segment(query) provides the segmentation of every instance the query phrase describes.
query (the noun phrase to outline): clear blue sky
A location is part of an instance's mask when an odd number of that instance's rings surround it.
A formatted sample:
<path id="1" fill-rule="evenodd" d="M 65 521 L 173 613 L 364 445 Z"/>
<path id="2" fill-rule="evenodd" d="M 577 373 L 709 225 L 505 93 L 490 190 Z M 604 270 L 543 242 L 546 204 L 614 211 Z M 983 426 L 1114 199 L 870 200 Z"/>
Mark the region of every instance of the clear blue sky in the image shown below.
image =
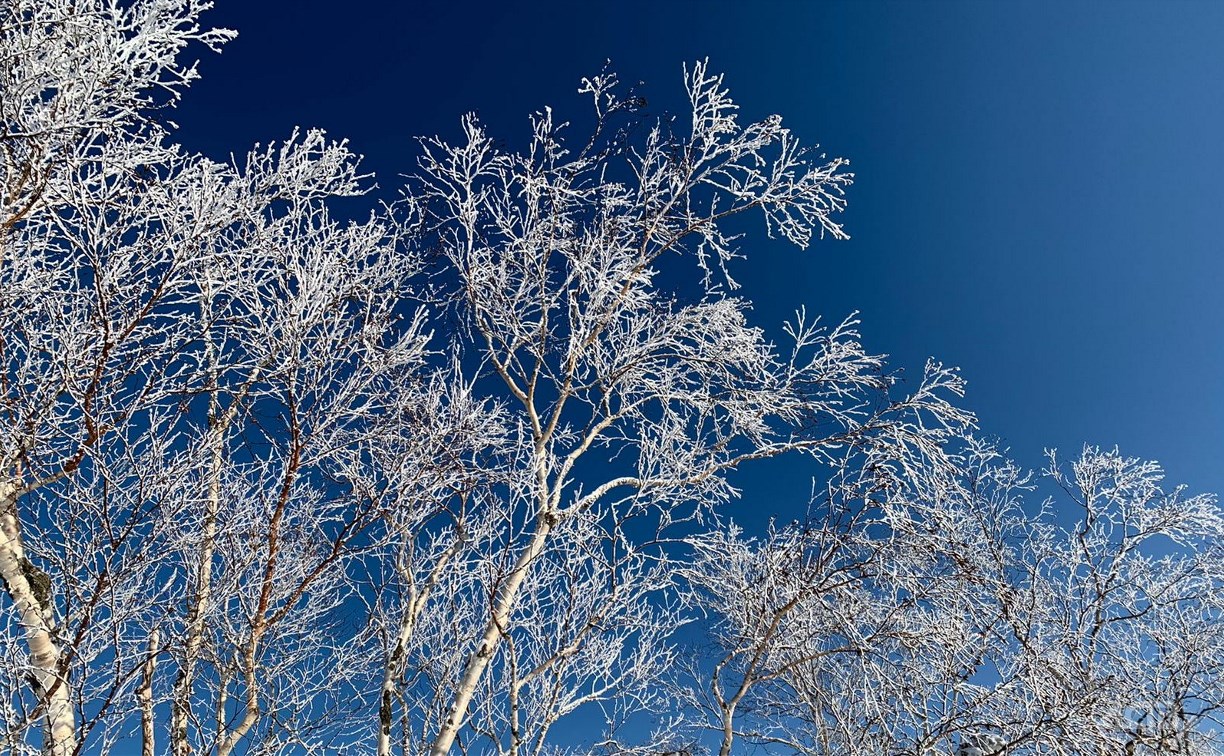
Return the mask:
<path id="1" fill-rule="evenodd" d="M 319 126 L 348 139 L 390 191 L 412 166 L 414 134 L 455 135 L 460 114 L 475 109 L 511 147 L 527 138 L 527 112 L 551 104 L 561 115 L 585 113 L 575 85 L 610 57 L 624 80 L 642 80 L 653 110 L 682 110 L 681 62 L 708 55 L 751 120 L 778 112 L 799 136 L 851 161 L 859 179 L 850 192 L 849 243 L 819 243 L 805 252 L 751 239 L 739 270 L 762 326 L 777 324 L 800 304 L 833 320 L 860 309 L 868 348 L 892 355 L 892 365 L 918 371 L 928 354 L 962 367 L 985 432 L 1002 437 L 1022 463 L 1038 466 L 1045 445 L 1073 453 L 1087 441 L 1163 461 L 1173 478 L 1199 490 L 1224 491 L 1224 257 L 1224 3 L 782 2 L 389 2 L 385 0 L 221 0 L 205 20 L 241 32 L 221 56 L 201 54 L 203 76 L 176 115 L 185 145 L 219 156 L 287 135 L 294 126 Z M 739 479 L 766 511 L 806 492 L 807 470 L 786 464 Z"/>

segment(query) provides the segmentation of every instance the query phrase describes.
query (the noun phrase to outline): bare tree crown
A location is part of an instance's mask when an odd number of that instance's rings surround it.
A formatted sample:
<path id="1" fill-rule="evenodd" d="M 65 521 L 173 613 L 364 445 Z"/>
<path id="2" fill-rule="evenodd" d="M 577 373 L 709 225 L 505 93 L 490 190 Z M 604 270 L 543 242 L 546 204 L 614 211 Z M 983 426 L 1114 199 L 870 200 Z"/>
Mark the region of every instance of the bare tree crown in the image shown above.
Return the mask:
<path id="1" fill-rule="evenodd" d="M 1093 447 L 1035 479 L 975 435 L 958 371 L 933 361 L 908 382 L 863 345 L 856 315 L 830 325 L 800 309 L 772 340 L 735 282 L 747 219 L 795 246 L 848 237 L 839 219 L 853 178 L 846 161 L 802 146 L 777 115 L 749 122 L 704 60 L 683 68 L 688 113 L 657 117 L 608 70 L 580 82 L 593 113 L 584 132 L 543 108 L 522 151 L 502 147 L 473 115 L 462 119 L 460 139 L 423 138 L 401 201 L 353 221 L 336 217 L 337 198 L 364 197 L 373 184 L 347 143 L 302 129 L 219 164 L 174 144 L 170 109 L 197 75 L 190 50 L 219 49 L 234 33 L 200 26 L 205 0 L 5 0 L 0 6 L 0 500 L 0 748 L 13 754 L 204 753 L 553 754 L 568 722 L 598 720 L 588 753 L 734 753 L 753 746 L 805 754 L 1191 754 L 1219 749 L 1222 516 L 1215 499 L 1162 488 L 1160 467 Z M 815 487 L 807 519 L 751 534 L 734 525 L 737 469 L 785 453 L 810 464 Z M 1060 487 L 1063 498 L 1034 502 L 1038 480 Z"/>

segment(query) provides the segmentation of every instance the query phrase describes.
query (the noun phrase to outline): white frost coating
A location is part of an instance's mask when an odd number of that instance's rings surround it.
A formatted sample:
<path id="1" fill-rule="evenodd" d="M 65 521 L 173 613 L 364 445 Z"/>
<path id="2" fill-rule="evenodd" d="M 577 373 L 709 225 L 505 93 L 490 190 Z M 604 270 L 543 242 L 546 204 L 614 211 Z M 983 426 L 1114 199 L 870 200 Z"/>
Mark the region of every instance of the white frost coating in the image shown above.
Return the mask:
<path id="1" fill-rule="evenodd" d="M 841 238 L 847 163 L 802 150 L 776 115 L 748 124 L 704 61 L 684 69 L 692 114 L 684 124 L 650 118 L 609 72 L 582 81 L 595 106 L 596 129 L 578 139 L 545 108 L 523 153 L 502 149 L 471 116 L 457 145 L 427 138 L 402 202 L 357 222 L 337 221 L 328 207 L 369 185 L 348 145 L 305 130 L 220 165 L 174 147 L 157 115 L 196 74 L 176 61 L 186 45 L 217 47 L 232 35 L 199 28 L 200 0 L 16 0 L 0 5 L 0 419 L 0 573 L 7 596 L 0 624 L 0 746 L 16 754 L 123 753 L 195 753 L 549 753 L 568 717 L 581 710 L 603 716 L 601 753 L 689 753 L 711 736 L 725 755 L 760 744 L 802 753 L 1026 754 L 1211 753 L 1217 751 L 1224 647 L 1219 509 L 1213 499 L 1160 490 L 1159 467 L 1094 449 L 1048 472 L 1081 516 L 1073 528 L 1026 500 L 1030 479 L 970 433 L 975 419 L 953 403 L 964 387 L 956 371 L 932 362 L 903 395 L 881 358 L 863 348 L 854 315 L 831 328 L 798 311 L 780 348 L 756 327 L 729 271 L 742 256 L 730 217 L 762 212 L 766 231 L 803 247 L 819 234 Z M 808 454 L 820 482 L 808 520 L 750 537 L 725 520 L 739 465 L 783 454 Z M 677 645 L 679 625 L 709 619 L 717 657 L 691 659 Z M 628 745 L 618 741 L 646 716 L 658 716 L 660 732 Z"/>
<path id="2" fill-rule="evenodd" d="M 46 753 L 132 751 L 121 739 L 134 730 L 173 753 L 317 746 L 343 712 L 337 703 L 375 666 L 362 642 L 332 634 L 338 607 L 353 596 L 349 568 L 362 549 L 372 549 L 388 479 L 371 472 L 371 448 L 418 414 L 420 394 L 412 390 L 426 355 L 425 318 L 402 304 L 402 286 L 419 267 L 414 255 L 396 249 L 388 224 L 334 220 L 325 206 L 332 198 L 364 192 L 355 154 L 317 131 L 296 132 L 229 165 L 216 164 L 173 147 L 155 116 L 196 74 L 176 61 L 185 45 L 220 46 L 232 33 L 200 30 L 195 18 L 211 4 L 194 0 L 145 0 L 117 3 L 36 0 L 4 4 L 0 11 L 0 112 L 4 127 L 0 155 L 0 328 L 5 371 L 0 389 L 0 459 L 5 482 L 0 568 L 12 604 L 2 630 L 5 650 L 4 747 L 20 753 L 41 739 Z M 168 719 L 169 733 L 156 739 L 149 730 Z"/>
<path id="3" fill-rule="evenodd" d="M 26 559 L 21 541 L 20 526 L 15 515 L 19 491 L 18 485 L 10 481 L 0 485 L 0 577 L 18 613 L 28 647 L 31 672 L 31 682 L 38 697 L 44 723 L 44 751 L 51 756 L 69 756 L 75 752 L 76 744 L 75 720 L 69 689 L 61 663 L 63 652 L 56 642 L 57 632 L 51 608 L 37 597 L 22 566 Z"/>
<path id="4" fill-rule="evenodd" d="M 1059 527 L 1056 507 L 1023 503 L 1032 481 L 987 445 L 968 439 L 949 477 L 928 463 L 898 474 L 902 447 L 876 449 L 864 460 L 848 461 L 802 523 L 775 527 L 759 540 L 732 531 L 696 538 L 697 559 L 686 570 L 694 604 L 717 617 L 716 638 L 723 656 L 698 676 L 688 698 L 693 711 L 723 733 L 723 755 L 743 741 L 781 743 L 805 754 L 904 752 L 958 756 L 1219 753 L 1223 639 L 1218 631 L 1224 573 L 1219 557 L 1224 520 L 1215 498 L 1161 490 L 1159 466 L 1088 447 L 1067 471 L 1052 463 L 1047 476 L 1064 489 L 1082 519 L 1070 528 Z"/>
<path id="5" fill-rule="evenodd" d="M 534 139 L 522 155 L 500 150 L 475 118 L 464 119 L 464 141 L 453 145 L 429 138 L 403 212 L 431 229 L 426 243 L 444 252 L 462 325 L 453 342 L 478 367 L 469 382 L 505 403 L 514 431 L 499 448 L 480 522 L 488 532 L 452 564 L 467 568 L 450 576 L 451 625 L 416 630 L 429 685 L 406 689 L 404 722 L 422 722 L 432 755 L 448 754 L 459 737 L 489 739 L 510 754 L 539 752 L 555 722 L 581 705 L 597 703 L 615 720 L 668 703 L 662 681 L 676 659 L 668 638 L 682 617 L 670 596 L 678 552 L 665 545 L 673 534 L 711 517 L 717 506 L 736 495 L 726 475 L 743 463 L 792 452 L 830 460 L 838 448 L 872 443 L 882 434 L 906 435 L 921 452 L 938 445 L 946 429 L 964 427 L 972 418 L 945 401 L 962 389 L 955 372 L 932 364 L 912 397 L 890 401 L 881 359 L 863 350 L 853 318 L 828 330 L 801 312 L 786 329 L 792 344 L 779 350 L 748 322 L 749 303 L 726 294 L 735 285 L 726 268 L 741 253 L 722 223 L 739 213 L 764 211 L 768 230 L 802 246 L 816 233 L 845 236 L 834 216 L 844 207 L 845 163 L 802 151 L 777 117 L 743 126 L 721 82 L 701 61 L 685 72 L 693 113 L 688 134 L 642 117 L 638 97 L 621 97 L 611 73 L 585 80 L 582 91 L 594 97 L 598 124 L 590 138 L 572 139 L 550 109 L 534 115 Z M 663 269 L 699 292 L 685 305 L 661 281 Z M 421 561 L 420 575 L 439 574 Z"/>

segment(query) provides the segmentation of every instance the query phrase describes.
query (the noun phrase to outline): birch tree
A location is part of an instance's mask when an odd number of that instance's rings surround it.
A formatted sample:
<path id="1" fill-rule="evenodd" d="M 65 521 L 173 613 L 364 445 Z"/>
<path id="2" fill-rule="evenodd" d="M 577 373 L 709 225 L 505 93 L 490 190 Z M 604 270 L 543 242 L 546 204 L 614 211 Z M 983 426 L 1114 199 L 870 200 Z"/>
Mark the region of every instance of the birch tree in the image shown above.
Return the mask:
<path id="1" fill-rule="evenodd" d="M 178 753 L 190 751 L 186 729 L 191 720 L 213 723 L 197 745 L 226 754 L 271 718 L 305 744 L 306 713 L 338 690 L 325 668 L 358 670 L 345 649 L 360 658 L 348 631 L 334 633 L 332 613 L 353 596 L 350 559 L 370 545 L 371 529 L 382 520 L 386 489 L 404 482 L 373 467 L 370 454 L 399 423 L 411 422 L 426 345 L 422 319 L 397 312 L 399 288 L 414 271 L 412 259 L 391 249 L 386 227 L 376 223 L 343 224 L 330 220 L 321 199 L 354 190 L 354 161 L 344 148 L 313 133 L 252 154 L 245 169 L 229 181 L 239 206 L 251 202 L 245 195 L 266 196 L 269 209 L 255 212 L 249 229 L 225 239 L 202 284 L 210 290 L 201 299 L 203 385 L 197 395 L 206 421 L 194 429 L 206 454 L 198 485 L 206 491 L 182 541 L 184 573 L 189 579 L 172 702 L 172 744 Z M 210 672 L 197 689 L 193 671 L 207 656 Z M 207 717 L 190 709 L 200 695 Z"/>
<path id="2" fill-rule="evenodd" d="M 951 427 L 930 423 L 918 413 L 899 421 L 897 430 L 844 457 L 814 495 L 807 519 L 787 525 L 774 524 L 758 539 L 732 529 L 709 532 L 693 538 L 694 558 L 683 570 L 691 603 L 712 619 L 709 627 L 716 650 L 711 660 L 698 660 L 697 682 L 687 698 L 703 725 L 717 732 L 721 755 L 734 754 L 738 743 L 773 744 L 801 753 L 925 753 L 948 735 L 945 704 L 958 700 L 976 669 L 976 657 L 988 637 L 991 590 L 982 582 L 981 555 L 987 546 L 1003 546 L 999 526 L 1009 513 L 969 506 L 963 471 L 992 456 L 989 448 L 962 436 L 969 418 Z M 1009 476 L 1008 487 L 1022 484 L 1011 467 L 991 471 Z"/>
<path id="3" fill-rule="evenodd" d="M 804 247 L 816 236 L 846 237 L 835 215 L 844 208 L 845 162 L 800 147 L 778 117 L 743 125 L 720 77 L 699 62 L 684 72 L 692 113 L 683 133 L 673 121 L 645 119 L 638 96 L 621 96 L 611 73 L 584 80 L 581 91 L 593 99 L 596 123 L 590 136 L 572 141 L 549 109 L 534 115 L 532 144 L 522 155 L 499 150 L 475 117 L 463 120 L 464 141 L 423 140 L 419 175 L 409 187 L 407 209 L 446 263 L 436 285 L 451 293 L 460 323 L 453 338 L 475 387 L 506 401 L 515 432 L 499 503 L 502 529 L 467 574 L 486 574 L 448 648 L 453 655 L 431 699 L 443 717 L 429 736 L 429 752 L 440 755 L 480 737 L 501 753 L 540 752 L 543 740 L 524 736 L 526 696 L 550 674 L 553 701 L 580 703 L 576 690 L 599 690 L 618 658 L 667 659 L 666 634 L 655 628 L 619 635 L 612 618 L 643 615 L 642 597 L 664 586 L 654 571 L 676 557 L 667 541 L 737 494 L 727 475 L 743 463 L 787 453 L 823 454 L 899 427 L 882 359 L 863 350 L 854 319 L 829 328 L 801 313 L 785 330 L 791 344 L 781 350 L 748 322 L 749 303 L 728 293 L 737 287 L 728 270 L 740 254 L 726 219 L 750 211 L 762 212 L 767 233 Z M 945 401 L 961 389 L 956 373 L 934 365 L 913 388 L 912 407 L 952 425 L 966 418 Z M 593 570 L 612 590 L 579 612 L 553 585 L 555 571 Z M 570 703 L 538 711 L 529 720 L 541 736 Z M 571 625 L 543 641 L 534 631 L 575 610 Z M 697 289 L 682 302 L 672 280 Z M 587 567 L 561 567 L 580 550 Z"/>
<path id="4" fill-rule="evenodd" d="M 215 47 L 229 34 L 201 31 L 191 20 L 205 4 L 140 2 L 123 9 L 84 8 L 68 2 L 13 2 L 0 7 L 0 104 L 4 174 L 0 210 L 0 308 L 4 363 L 3 481 L 0 485 L 0 572 L 25 649 L 16 656 L 34 698 L 9 722 L 8 741 L 21 739 L 28 724 L 42 721 L 44 751 L 68 755 L 78 748 L 78 724 L 68 672 L 77 662 L 60 618 L 63 586 L 30 558 L 41 550 L 29 537 L 38 524 L 40 493 L 80 470 L 105 443 L 128 432 L 146 407 L 176 382 L 172 345 L 180 342 L 180 325 L 149 315 L 172 307 L 184 297 L 188 281 L 172 260 L 182 229 L 160 223 L 167 209 L 156 195 L 142 208 L 139 188 L 175 161 L 176 155 L 160 141 L 165 132 L 145 115 L 172 100 L 196 72 L 175 60 L 180 49 L 192 41 Z M 88 612 L 77 621 L 89 626 Z"/>
<path id="5" fill-rule="evenodd" d="M 1157 463 L 1123 456 L 1120 452 L 1088 447 L 1066 467 L 1052 453 L 1046 475 L 1063 490 L 1061 500 L 1076 515 L 1069 525 L 1038 523 L 1026 541 L 1017 583 L 1002 603 L 1012 652 L 998 668 L 1007 705 L 994 717 L 1009 753 L 1104 754 L 1208 754 L 1221 748 L 1222 666 L 1224 651 L 1220 636 L 1224 516 L 1214 495 L 1188 495 L 1186 487 L 1163 488 L 1163 472 Z"/>
<path id="6" fill-rule="evenodd" d="M 394 248 L 387 223 L 333 221 L 326 208 L 331 198 L 363 193 L 355 155 L 318 132 L 299 133 L 226 166 L 174 148 L 159 113 L 196 74 L 176 58 L 187 44 L 220 45 L 231 33 L 201 30 L 195 21 L 207 2 L 6 3 L 1 11 L 5 172 L 0 289 L 4 363 L 4 471 L 0 571 L 8 595 L 6 748 L 60 754 L 114 748 L 137 718 L 145 752 L 270 751 L 343 739 L 343 730 L 320 731 L 319 716 L 377 665 L 365 662 L 359 636 L 347 629 L 328 639 L 353 591 L 352 559 L 373 542 L 369 530 L 383 519 L 383 491 L 393 478 L 371 469 L 369 448 L 413 416 L 427 333 L 413 307 L 398 309 L 403 282 L 416 270 L 412 256 Z M 157 741 L 158 724 L 170 721 L 168 736 Z M 41 721 L 41 740 L 27 735 Z"/>
<path id="7" fill-rule="evenodd" d="M 425 138 L 402 202 L 352 221 L 334 215 L 336 198 L 364 195 L 372 184 L 347 145 L 306 129 L 218 164 L 174 145 L 167 111 L 196 76 L 183 51 L 219 48 L 233 33 L 199 27 L 203 0 L 12 0 L 0 6 L 0 356 L 0 584 L 0 743 L 11 753 L 175 753 L 552 753 L 567 716 L 598 711 L 604 727 L 588 748 L 605 753 L 692 752 L 701 745 L 683 718 L 697 711 L 725 754 L 752 743 L 811 753 L 1204 753 L 1218 744 L 1221 517 L 1213 499 L 1161 490 L 1159 467 L 1093 449 L 1046 472 L 1080 510 L 1073 527 L 1029 499 L 1030 478 L 969 434 L 975 419 L 954 404 L 964 388 L 957 372 L 934 362 L 907 384 L 863 346 L 855 316 L 831 325 L 797 311 L 778 344 L 753 322 L 733 276 L 747 214 L 768 234 L 804 248 L 817 237 L 843 238 L 847 162 L 802 147 L 776 115 L 748 124 L 704 61 L 684 69 L 689 110 L 683 119 L 654 117 L 607 72 L 581 82 L 593 105 L 593 127 L 579 139 L 548 109 L 535 114 L 525 152 L 499 148 L 475 117 L 464 118 L 459 142 Z M 821 485 L 808 521 L 753 537 L 728 526 L 738 467 L 783 453 L 805 457 Z M 676 712 L 677 627 L 709 616 L 720 653 Z M 658 734 L 627 744 L 645 716 L 661 717 Z"/>
<path id="8" fill-rule="evenodd" d="M 1219 619 L 1221 512 L 1213 497 L 1161 490 L 1159 466 L 1090 447 L 1065 470 L 1052 459 L 1046 477 L 1061 487 L 1080 518 L 1069 518 L 1050 501 L 1032 505 L 1032 478 L 978 442 L 938 489 L 906 483 L 904 496 L 838 483 L 833 502 L 850 490 L 853 506 L 829 507 L 827 496 L 814 521 L 772 530 L 759 540 L 718 532 L 696 541 L 698 558 L 688 570 L 697 601 L 712 614 L 720 654 L 691 700 L 721 737 L 723 754 L 738 740 L 780 745 L 795 753 L 1022 754 L 1214 753 L 1219 749 L 1220 669 Z"/>

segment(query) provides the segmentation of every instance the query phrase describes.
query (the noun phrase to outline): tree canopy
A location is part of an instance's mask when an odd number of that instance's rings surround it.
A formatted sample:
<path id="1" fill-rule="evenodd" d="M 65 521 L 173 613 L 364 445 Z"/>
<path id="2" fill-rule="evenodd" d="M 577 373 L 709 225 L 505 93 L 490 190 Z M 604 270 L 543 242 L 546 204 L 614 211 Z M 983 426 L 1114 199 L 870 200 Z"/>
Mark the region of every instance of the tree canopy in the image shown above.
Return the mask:
<path id="1" fill-rule="evenodd" d="M 830 323 L 799 310 L 777 344 L 756 324 L 733 276 L 745 256 L 738 216 L 757 216 L 766 234 L 798 246 L 842 238 L 849 163 L 802 146 L 778 116 L 747 120 L 704 60 L 684 66 L 688 114 L 662 118 L 609 70 L 580 81 L 594 124 L 581 135 L 547 109 L 531 115 L 532 137 L 521 151 L 502 146 L 469 114 L 457 142 L 424 137 L 398 203 L 374 203 L 356 154 L 320 131 L 299 131 L 222 164 L 175 145 L 167 111 L 197 75 L 184 50 L 221 47 L 233 34 L 200 26 L 203 0 L 7 0 L 0 8 L 0 356 L 0 581 L 0 738 L 11 753 L 215 753 L 689 753 L 764 748 L 783 753 L 1008 754 L 1212 753 L 1219 746 L 1222 513 L 1213 497 L 1163 488 L 1160 466 L 1093 447 L 1032 477 L 976 432 L 958 371 L 933 361 L 908 385 L 862 342 L 855 314 Z M 814 483 L 806 517 L 748 534 L 733 520 L 734 470 L 785 454 L 805 460 Z M 343 198 L 369 203 L 356 221 L 336 211 Z M 566 724 L 595 719 L 598 734 L 577 738 Z M 1039 479 L 1062 490 L 1062 499 L 1036 499 Z M 1052 515 L 1060 500 L 1075 509 L 1074 525 Z"/>

